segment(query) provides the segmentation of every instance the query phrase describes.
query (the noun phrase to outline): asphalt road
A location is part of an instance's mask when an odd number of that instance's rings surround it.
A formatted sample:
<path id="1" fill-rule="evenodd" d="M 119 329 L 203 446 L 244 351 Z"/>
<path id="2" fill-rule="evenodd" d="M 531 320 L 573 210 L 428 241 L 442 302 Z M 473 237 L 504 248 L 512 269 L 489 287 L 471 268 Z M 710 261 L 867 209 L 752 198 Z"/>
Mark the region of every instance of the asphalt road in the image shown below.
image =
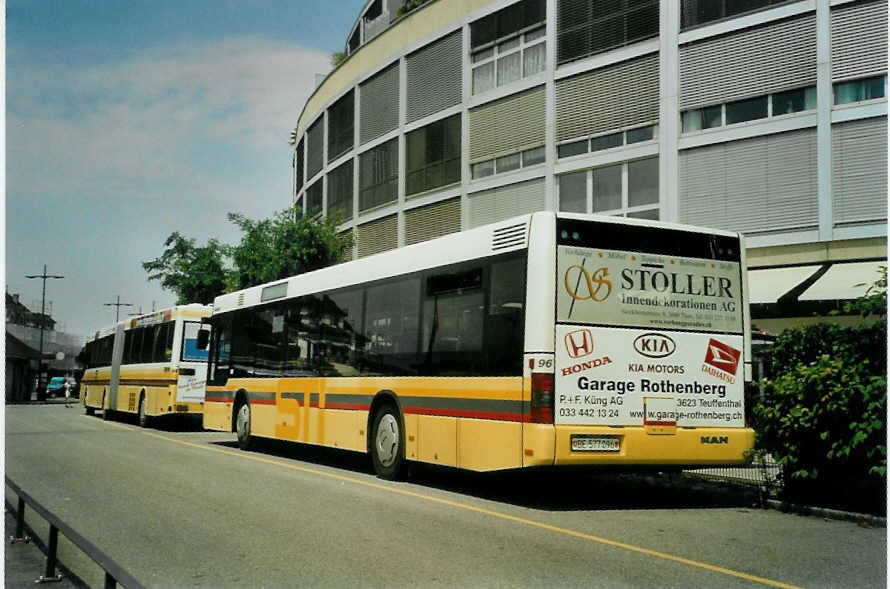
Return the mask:
<path id="1" fill-rule="evenodd" d="M 243 452 L 234 447 L 234 435 L 200 431 L 200 423 L 176 422 L 143 431 L 130 421 L 106 422 L 60 405 L 6 407 L 5 473 L 149 587 L 606 587 L 886 587 L 886 529 L 861 527 L 854 523 L 791 515 L 753 507 L 754 496 L 680 478 L 607 476 L 578 471 L 555 473 L 546 471 L 483 475 L 417 466 L 409 482 L 387 482 L 373 477 L 363 455 L 277 443 L 264 444 L 259 451 Z M 59 558 L 93 586 L 102 583 L 98 569 L 64 541 Z"/>

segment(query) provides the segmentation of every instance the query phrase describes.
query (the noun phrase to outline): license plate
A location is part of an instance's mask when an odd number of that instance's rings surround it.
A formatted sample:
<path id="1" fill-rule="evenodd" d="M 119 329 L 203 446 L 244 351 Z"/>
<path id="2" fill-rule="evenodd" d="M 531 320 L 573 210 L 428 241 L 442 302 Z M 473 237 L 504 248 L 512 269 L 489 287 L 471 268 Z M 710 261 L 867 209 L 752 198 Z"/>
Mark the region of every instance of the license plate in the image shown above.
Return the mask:
<path id="1" fill-rule="evenodd" d="M 616 436 L 578 435 L 571 435 L 571 449 L 575 452 L 620 452 L 620 438 Z"/>

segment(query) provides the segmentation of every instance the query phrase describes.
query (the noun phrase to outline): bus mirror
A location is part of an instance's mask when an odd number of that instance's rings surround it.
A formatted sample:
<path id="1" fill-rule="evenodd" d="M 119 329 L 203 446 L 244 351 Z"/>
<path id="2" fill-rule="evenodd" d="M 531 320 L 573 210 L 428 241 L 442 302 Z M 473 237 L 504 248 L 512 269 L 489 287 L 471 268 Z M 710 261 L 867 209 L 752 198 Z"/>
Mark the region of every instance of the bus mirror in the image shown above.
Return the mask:
<path id="1" fill-rule="evenodd" d="M 197 334 L 196 347 L 200 350 L 206 350 L 208 347 L 210 334 L 210 330 L 201 328 Z"/>

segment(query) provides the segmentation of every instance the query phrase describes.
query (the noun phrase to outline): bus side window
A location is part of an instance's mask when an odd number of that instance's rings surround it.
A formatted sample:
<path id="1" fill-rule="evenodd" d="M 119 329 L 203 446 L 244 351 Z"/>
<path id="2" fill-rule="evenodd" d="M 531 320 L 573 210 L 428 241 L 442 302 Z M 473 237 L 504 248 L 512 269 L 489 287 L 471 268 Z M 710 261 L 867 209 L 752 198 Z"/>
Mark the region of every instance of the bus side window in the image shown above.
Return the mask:
<path id="1" fill-rule="evenodd" d="M 231 341 L 231 326 L 232 322 L 230 316 L 225 316 L 218 321 L 214 321 L 211 337 L 210 352 L 211 361 L 208 382 L 214 384 L 220 385 L 225 384 L 229 376 Z"/>

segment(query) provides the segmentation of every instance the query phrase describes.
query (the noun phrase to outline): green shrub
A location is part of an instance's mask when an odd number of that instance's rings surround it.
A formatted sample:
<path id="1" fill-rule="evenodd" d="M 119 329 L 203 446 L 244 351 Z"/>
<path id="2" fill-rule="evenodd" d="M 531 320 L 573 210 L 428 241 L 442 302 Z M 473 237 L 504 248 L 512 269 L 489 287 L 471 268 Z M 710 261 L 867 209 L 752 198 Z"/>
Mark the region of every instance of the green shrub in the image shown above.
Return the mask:
<path id="1" fill-rule="evenodd" d="M 771 454 L 782 467 L 785 498 L 790 501 L 878 513 L 885 511 L 886 457 L 886 398 L 887 338 L 886 319 L 882 318 L 872 324 L 849 327 L 821 324 L 786 330 L 778 337 L 770 358 L 774 378 L 763 381 L 763 396 L 753 408 L 754 427 L 757 433 L 756 450 Z M 886 308 L 886 294 L 882 305 L 869 295 L 869 314 Z"/>

